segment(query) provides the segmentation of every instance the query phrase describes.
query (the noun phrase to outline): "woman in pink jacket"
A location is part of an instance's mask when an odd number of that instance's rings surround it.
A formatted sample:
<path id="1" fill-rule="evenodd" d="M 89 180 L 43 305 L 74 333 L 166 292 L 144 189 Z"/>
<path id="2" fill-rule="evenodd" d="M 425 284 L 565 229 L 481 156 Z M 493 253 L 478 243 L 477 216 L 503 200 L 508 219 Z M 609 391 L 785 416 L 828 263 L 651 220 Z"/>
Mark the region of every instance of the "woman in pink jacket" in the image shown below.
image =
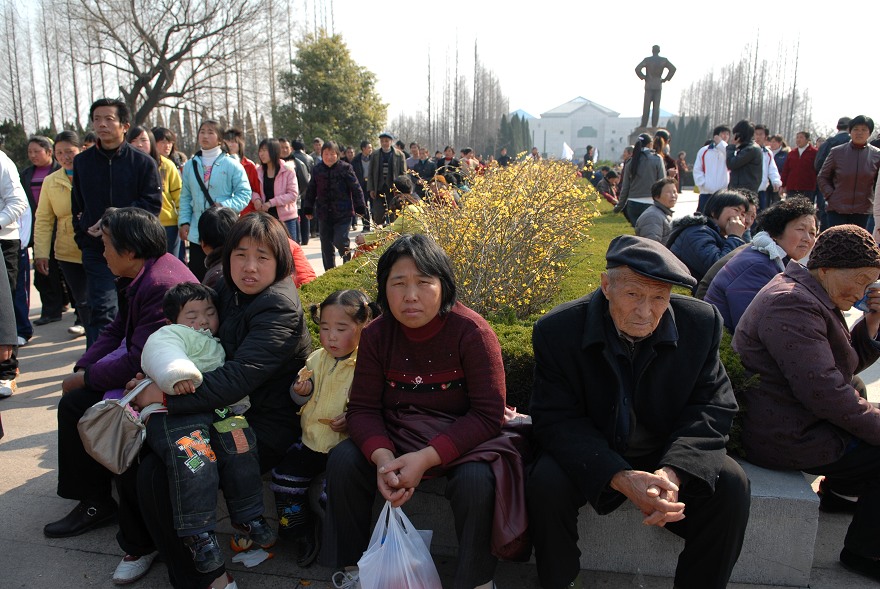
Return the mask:
<path id="1" fill-rule="evenodd" d="M 257 172 L 260 188 L 259 192 L 254 191 L 252 195 L 252 203 L 256 211 L 263 211 L 280 220 L 285 226 L 291 238 L 299 243 L 299 228 L 297 204 L 298 198 L 298 186 L 295 172 L 288 168 L 281 159 L 279 142 L 275 139 L 264 139 L 259 143 L 258 156 L 261 165 L 257 167 Z"/>

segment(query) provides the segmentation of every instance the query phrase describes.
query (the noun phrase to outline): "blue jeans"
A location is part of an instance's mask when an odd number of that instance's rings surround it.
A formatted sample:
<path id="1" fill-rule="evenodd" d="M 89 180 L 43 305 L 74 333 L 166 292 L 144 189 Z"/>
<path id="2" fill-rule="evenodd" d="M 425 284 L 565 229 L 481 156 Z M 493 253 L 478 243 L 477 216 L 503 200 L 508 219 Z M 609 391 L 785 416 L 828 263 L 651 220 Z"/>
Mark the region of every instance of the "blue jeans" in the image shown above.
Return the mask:
<path id="1" fill-rule="evenodd" d="M 216 526 L 217 488 L 222 487 L 231 519 L 235 523 L 244 523 L 257 518 L 263 513 L 261 473 L 256 447 L 256 435 L 250 427 L 237 430 L 239 439 L 238 445 L 232 433 L 220 433 L 212 424 L 213 413 L 169 415 L 165 412 L 151 415 L 147 425 L 147 443 L 166 465 L 173 515 L 173 525 L 179 536 L 183 537 L 214 530 Z"/>
<path id="2" fill-rule="evenodd" d="M 102 252 L 92 248 L 87 248 L 82 251 L 83 267 L 86 273 L 87 285 L 87 303 L 90 309 L 89 323 L 85 326 L 86 330 L 87 346 L 91 346 L 97 339 L 104 327 L 114 319 L 118 310 L 118 303 L 114 277 L 107 264 Z"/>
<path id="3" fill-rule="evenodd" d="M 298 243 L 301 243 L 300 230 L 300 221 L 298 218 L 284 221 L 282 222 L 285 226 L 291 239 L 292 239 Z"/>
<path id="4" fill-rule="evenodd" d="M 167 246 L 167 252 L 175 256 L 180 256 L 181 252 L 181 240 L 179 234 L 179 229 L 177 225 L 172 226 L 165 226 Z"/>
<path id="5" fill-rule="evenodd" d="M 350 220 L 348 219 L 332 222 L 327 221 L 320 223 L 319 228 L 323 266 L 325 271 L 335 267 L 336 263 L 335 257 L 337 249 L 343 259 L 343 263 L 347 262 L 351 257 L 349 236 Z"/>
<path id="6" fill-rule="evenodd" d="M 310 237 L 310 227 L 311 223 L 309 219 L 303 214 L 302 209 L 298 209 L 298 215 L 300 226 L 300 245 L 307 245 L 309 241 Z"/>

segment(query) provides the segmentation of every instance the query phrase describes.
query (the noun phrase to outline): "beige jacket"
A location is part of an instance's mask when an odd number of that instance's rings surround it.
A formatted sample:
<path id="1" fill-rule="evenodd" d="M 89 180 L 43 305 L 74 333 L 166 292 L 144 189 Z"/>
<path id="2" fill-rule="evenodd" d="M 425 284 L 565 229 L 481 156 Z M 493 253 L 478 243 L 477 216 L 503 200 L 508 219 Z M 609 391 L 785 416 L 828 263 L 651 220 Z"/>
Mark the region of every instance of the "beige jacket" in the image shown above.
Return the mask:
<path id="1" fill-rule="evenodd" d="M 43 184 L 39 203 L 36 210 L 34 232 L 34 251 L 35 259 L 49 258 L 53 229 L 57 220 L 57 231 L 55 239 L 55 257 L 60 261 L 82 264 L 82 256 L 81 251 L 74 240 L 74 231 L 72 222 L 71 199 L 72 184 L 62 167 L 46 177 Z"/>

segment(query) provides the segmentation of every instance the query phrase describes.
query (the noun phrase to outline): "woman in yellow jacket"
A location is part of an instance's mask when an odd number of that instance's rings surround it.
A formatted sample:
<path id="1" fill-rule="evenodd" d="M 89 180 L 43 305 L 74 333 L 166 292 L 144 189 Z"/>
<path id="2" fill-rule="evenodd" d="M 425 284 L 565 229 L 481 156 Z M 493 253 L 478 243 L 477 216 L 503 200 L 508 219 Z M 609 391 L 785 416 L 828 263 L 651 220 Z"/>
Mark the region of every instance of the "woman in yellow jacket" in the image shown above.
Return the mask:
<path id="1" fill-rule="evenodd" d="M 162 181 L 163 195 L 162 206 L 159 215 L 159 221 L 166 231 L 167 245 L 167 252 L 179 258 L 181 252 L 178 225 L 178 215 L 180 194 L 182 185 L 181 177 L 177 167 L 172 160 L 158 153 L 156 141 L 151 131 L 143 127 L 135 126 L 128 131 L 126 139 L 132 146 L 149 155 L 156 161 Z"/>
<path id="2" fill-rule="evenodd" d="M 45 178 L 35 216 L 34 233 L 34 254 L 36 271 L 48 276 L 49 268 L 49 258 L 54 229 L 55 237 L 55 255 L 76 306 L 77 322 L 67 330 L 77 337 L 85 335 L 84 325 L 89 323 L 89 309 L 87 304 L 86 275 L 83 269 L 81 251 L 74 240 L 71 206 L 71 194 L 74 158 L 81 150 L 81 141 L 74 131 L 64 131 L 55 136 L 54 153 L 61 168 Z"/>

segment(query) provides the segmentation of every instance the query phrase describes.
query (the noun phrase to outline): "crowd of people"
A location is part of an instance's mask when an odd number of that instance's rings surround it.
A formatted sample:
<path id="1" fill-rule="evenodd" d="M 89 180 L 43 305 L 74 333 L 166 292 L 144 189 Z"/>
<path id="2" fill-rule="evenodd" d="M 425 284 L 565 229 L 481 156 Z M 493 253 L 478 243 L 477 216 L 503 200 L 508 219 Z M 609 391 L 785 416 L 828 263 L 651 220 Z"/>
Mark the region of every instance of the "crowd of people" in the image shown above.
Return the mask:
<path id="1" fill-rule="evenodd" d="M 268 549 L 279 541 L 294 543 L 298 567 L 317 561 L 336 570 L 331 581 L 339 588 L 358 587 L 357 562 L 369 544 L 373 502 L 378 494 L 397 508 L 409 502 L 422 480 L 443 477 L 460 545 L 454 587 L 492 589 L 498 559 L 526 560 L 534 549 L 541 587 L 581 587 L 577 513 L 587 502 L 602 515 L 629 501 L 644 514 L 643 524 L 665 528 L 686 540 L 675 573 L 676 588 L 725 587 L 742 549 L 750 508 L 749 478 L 725 450 L 738 401 L 718 354 L 725 328 L 750 375 L 743 438 L 750 462 L 822 475 L 820 509 L 855 513 L 840 558 L 852 570 L 880 581 L 877 500 L 880 483 L 880 408 L 866 400 L 857 372 L 880 358 L 880 249 L 870 231 L 880 150 L 867 142 L 874 128 L 869 116 L 840 120 L 841 132 L 816 150 L 804 131 L 786 156 L 783 139 L 748 121 L 718 126 L 692 166 L 701 197 L 697 213 L 672 222 L 682 177 L 690 170 L 683 153 L 672 159 L 668 131 L 641 134 L 619 170 L 585 168 L 589 178 L 636 230 L 609 243 L 599 289 L 547 312 L 533 327 L 535 378 L 529 418 L 507 406 L 504 364 L 498 339 L 485 319 L 459 302 L 451 260 L 431 237 L 413 232 L 396 212 L 437 196 L 438 185 L 462 188 L 486 165 L 509 165 L 508 154 L 484 163 L 470 149 L 436 152 L 380 134 L 378 151 L 364 140 L 359 151 L 316 138 L 310 155 L 301 139 L 265 138 L 250 161 L 240 132 L 205 119 L 198 130 L 199 151 L 188 158 L 177 150 L 171 130 L 133 126 L 125 103 L 103 98 L 92 104 L 93 146 L 70 131 L 29 142 L 30 167 L 21 173 L 0 153 L 0 239 L 11 289 L 0 297 L 0 397 L 13 394 L 22 326 L 10 342 L 22 274 L 29 275 L 30 226 L 44 311 L 37 326 L 60 319 L 65 303 L 74 307 L 87 350 L 64 380 L 58 410 L 58 494 L 77 503 L 66 516 L 43 527 L 47 538 L 72 537 L 116 521 L 123 557 L 113 574 L 114 583 L 129 584 L 145 575 L 159 554 L 174 588 L 237 588 L 216 533 L 217 490 L 222 489 L 233 527 L 232 550 Z M 300 246 L 318 235 L 325 269 L 352 254 L 348 236 L 360 217 L 365 234 L 388 224 L 401 234 L 378 258 L 375 303 L 359 290 L 338 290 L 305 312 L 297 288 L 314 276 Z M 151 412 L 139 461 L 117 476 L 89 453 L 76 427 L 87 408 L 137 388 L 132 408 Z M 271 477 L 277 528 L 264 518 L 263 475 Z M 842 313 L 857 303 L 866 315 L 850 329 Z M 318 326 L 321 348 L 313 351 L 306 315 Z M 673 287 L 689 288 L 695 296 L 672 294 Z"/>

